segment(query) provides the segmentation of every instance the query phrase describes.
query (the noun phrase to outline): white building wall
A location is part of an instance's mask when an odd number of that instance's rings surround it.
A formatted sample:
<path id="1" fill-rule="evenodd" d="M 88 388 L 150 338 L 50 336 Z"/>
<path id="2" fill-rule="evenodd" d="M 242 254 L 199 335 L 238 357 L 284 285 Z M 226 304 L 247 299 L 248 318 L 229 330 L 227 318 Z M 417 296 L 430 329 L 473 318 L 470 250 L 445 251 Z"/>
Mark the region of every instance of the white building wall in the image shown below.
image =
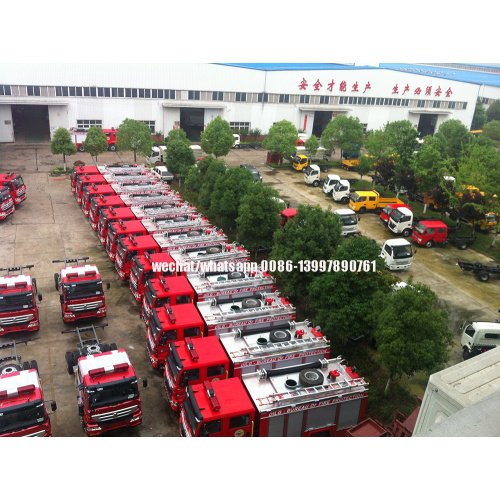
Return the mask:
<path id="1" fill-rule="evenodd" d="M 10 105 L 0 105 L 0 142 L 14 142 L 13 121 L 11 109 Z"/>

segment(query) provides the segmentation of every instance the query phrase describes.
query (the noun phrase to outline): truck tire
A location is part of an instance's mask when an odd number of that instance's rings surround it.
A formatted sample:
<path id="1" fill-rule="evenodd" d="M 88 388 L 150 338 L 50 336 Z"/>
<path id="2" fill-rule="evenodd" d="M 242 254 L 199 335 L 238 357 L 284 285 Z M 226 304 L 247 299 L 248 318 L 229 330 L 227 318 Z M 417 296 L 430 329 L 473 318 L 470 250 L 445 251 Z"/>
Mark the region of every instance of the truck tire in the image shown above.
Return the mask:
<path id="1" fill-rule="evenodd" d="M 83 145 L 79 145 L 77 149 L 78 149 L 79 152 L 85 152 L 84 147 Z"/>
<path id="2" fill-rule="evenodd" d="M 117 144 L 110 144 L 108 148 L 109 151 L 114 152 L 117 150 L 116 145 Z"/>
<path id="3" fill-rule="evenodd" d="M 306 387 L 318 386 L 323 384 L 324 378 L 323 374 L 319 371 L 315 369 L 305 369 L 299 372 L 299 383 Z"/>
<path id="4" fill-rule="evenodd" d="M 77 350 L 76 350 L 72 352 L 73 358 L 73 366 L 76 366 L 80 357 L 80 352 Z"/>
<path id="5" fill-rule="evenodd" d="M 38 373 L 38 365 L 36 360 L 32 360 L 30 364 L 30 369 L 33 369 L 37 371 Z"/>
<path id="6" fill-rule="evenodd" d="M 291 333 L 285 330 L 275 330 L 270 332 L 269 339 L 272 343 L 276 343 L 285 342 L 291 340 Z"/>
<path id="7" fill-rule="evenodd" d="M 260 300 L 253 298 L 246 298 L 248 299 L 243 299 L 242 304 L 242 308 L 245 309 L 260 307 L 262 305 L 261 304 Z"/>
<path id="8" fill-rule="evenodd" d="M 318 187 L 319 185 L 319 181 L 315 180 L 312 185 L 314 186 L 312 187 Z"/>
<path id="9" fill-rule="evenodd" d="M 325 165 L 320 167 L 321 171 L 325 173 L 328 172 L 328 167 L 329 166 Z"/>
<path id="10" fill-rule="evenodd" d="M 478 277 L 480 281 L 485 282 L 486 282 L 489 280 L 490 276 L 488 271 L 483 270 L 478 273 Z"/>
<path id="11" fill-rule="evenodd" d="M 30 363 L 28 362 L 23 362 L 23 363 L 22 367 L 23 371 L 27 371 L 30 370 Z"/>
<path id="12" fill-rule="evenodd" d="M 467 243 L 465 242 L 460 242 L 459 244 L 458 242 L 457 248 L 461 250 L 465 250 L 467 247 Z"/>
<path id="13" fill-rule="evenodd" d="M 434 242 L 432 240 L 428 240 L 425 245 L 426 248 L 431 248 L 433 246 Z"/>
<path id="14" fill-rule="evenodd" d="M 403 230 L 402 235 L 405 237 L 409 237 L 411 235 L 412 231 L 410 228 L 407 228 Z"/>
<path id="15" fill-rule="evenodd" d="M 366 207 L 360 207 L 359 212 L 361 214 L 367 213 L 366 212 Z"/>
<path id="16" fill-rule="evenodd" d="M 341 199 L 341 204 L 343 204 L 347 205 L 349 202 L 349 198 L 347 197 Z"/>
<path id="17" fill-rule="evenodd" d="M 74 365 L 74 362 L 73 353 L 69 352 L 66 352 L 65 357 L 67 370 L 69 374 L 73 374 L 74 373 L 73 369 Z"/>
<path id="18" fill-rule="evenodd" d="M 110 345 L 110 349 L 111 351 L 115 351 L 118 350 L 118 349 L 115 343 L 111 343 Z"/>
<path id="19" fill-rule="evenodd" d="M 462 355 L 464 360 L 466 360 L 470 358 L 471 356 L 471 354 L 469 350 L 466 346 L 464 346 Z"/>
<path id="20" fill-rule="evenodd" d="M 59 289 L 59 274 L 57 273 L 54 274 L 55 289 L 58 291 Z"/>

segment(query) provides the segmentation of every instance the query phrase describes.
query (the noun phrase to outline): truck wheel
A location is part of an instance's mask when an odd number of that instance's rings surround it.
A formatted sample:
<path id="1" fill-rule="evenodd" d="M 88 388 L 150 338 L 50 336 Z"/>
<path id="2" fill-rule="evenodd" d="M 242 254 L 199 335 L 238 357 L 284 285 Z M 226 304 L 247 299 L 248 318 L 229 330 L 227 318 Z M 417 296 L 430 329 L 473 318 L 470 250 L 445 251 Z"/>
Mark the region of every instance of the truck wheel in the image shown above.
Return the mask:
<path id="1" fill-rule="evenodd" d="M 38 373 L 38 365 L 36 360 L 32 360 L 30 364 L 30 369 L 33 369 L 37 371 Z"/>
<path id="2" fill-rule="evenodd" d="M 291 333 L 285 330 L 276 330 L 271 332 L 270 331 L 269 339 L 272 343 L 276 343 L 289 341 L 291 338 Z"/>
<path id="3" fill-rule="evenodd" d="M 323 384 L 324 378 L 323 374 L 319 371 L 315 369 L 305 369 L 299 372 L 299 383 L 304 386 L 309 387 L 321 385 Z"/>
<path id="4" fill-rule="evenodd" d="M 460 250 L 465 250 L 467 248 L 467 244 L 465 242 L 461 242 L 457 245 Z"/>
<path id="5" fill-rule="evenodd" d="M 468 348 L 465 345 L 463 348 L 463 359 L 466 360 L 472 357 L 470 352 Z"/>
<path id="6" fill-rule="evenodd" d="M 73 366 L 76 366 L 80 357 L 80 352 L 78 350 L 74 350 L 72 354 L 73 358 Z"/>
<path id="7" fill-rule="evenodd" d="M 113 152 L 117 151 L 115 150 L 117 149 L 115 144 L 110 144 L 108 148 L 109 151 Z"/>
<path id="8" fill-rule="evenodd" d="M 426 248 L 430 248 L 432 247 L 434 242 L 432 240 L 428 240 L 425 245 Z"/>
<path id="9" fill-rule="evenodd" d="M 66 362 L 67 370 L 69 374 L 73 374 L 74 373 L 73 369 L 74 365 L 73 354 L 70 352 L 66 352 L 65 356 L 66 360 Z"/>
<path id="10" fill-rule="evenodd" d="M 111 351 L 115 351 L 118 350 L 118 349 L 115 343 L 111 343 L 110 345 L 110 349 Z"/>
<path id="11" fill-rule="evenodd" d="M 321 171 L 325 173 L 328 172 L 328 166 L 322 166 L 321 169 Z"/>
<path id="12" fill-rule="evenodd" d="M 345 197 L 347 198 L 342 198 L 341 200 L 341 204 L 343 204 L 347 205 L 349 202 L 349 198 Z"/>
<path id="13" fill-rule="evenodd" d="M 260 304 L 261 306 L 260 300 L 252 298 L 247 298 L 242 301 L 242 308 L 246 309 L 260 307 Z"/>
<path id="14" fill-rule="evenodd" d="M 482 282 L 486 282 L 488 281 L 490 276 L 488 272 L 486 271 L 481 271 L 480 273 L 479 271 L 478 277 Z"/>
<path id="15" fill-rule="evenodd" d="M 318 187 L 319 185 L 319 181 L 315 180 L 312 185 L 314 186 L 312 187 Z"/>
<path id="16" fill-rule="evenodd" d="M 409 237 L 411 235 L 412 231 L 410 228 L 406 228 L 402 233 L 404 237 Z"/>
<path id="17" fill-rule="evenodd" d="M 59 274 L 57 273 L 54 274 L 55 289 L 58 290 L 59 290 Z"/>
<path id="18" fill-rule="evenodd" d="M 360 207 L 359 212 L 361 214 L 367 213 L 366 212 L 366 207 Z"/>
<path id="19" fill-rule="evenodd" d="M 78 151 L 80 152 L 84 152 L 85 151 L 83 145 L 79 145 L 78 147 Z"/>

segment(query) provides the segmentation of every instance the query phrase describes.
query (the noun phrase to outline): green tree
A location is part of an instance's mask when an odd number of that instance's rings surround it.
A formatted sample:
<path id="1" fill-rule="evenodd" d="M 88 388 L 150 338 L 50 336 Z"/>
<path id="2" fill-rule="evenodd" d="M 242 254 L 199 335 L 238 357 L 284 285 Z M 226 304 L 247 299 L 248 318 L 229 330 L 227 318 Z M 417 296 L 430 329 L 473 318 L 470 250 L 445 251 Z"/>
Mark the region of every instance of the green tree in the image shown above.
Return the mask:
<path id="1" fill-rule="evenodd" d="M 436 132 L 435 137 L 439 140 L 441 152 L 443 159 L 450 159 L 451 163 L 455 166 L 460 158 L 462 151 L 470 141 L 471 135 L 469 131 L 460 120 L 451 119 L 446 121 L 440 125 L 438 132 Z"/>
<path id="2" fill-rule="evenodd" d="M 375 328 L 374 335 L 377 345 L 378 357 L 389 373 L 389 378 L 385 390 L 387 394 L 391 381 L 404 374 L 411 376 L 420 371 L 430 373 L 448 360 L 449 355 L 448 348 L 453 345 L 453 334 L 447 323 L 448 313 L 443 309 L 439 308 L 438 297 L 428 286 L 418 283 L 406 287 L 391 295 L 381 293 L 376 296 L 374 302 L 374 308 L 380 311 L 375 320 Z"/>
<path id="3" fill-rule="evenodd" d="M 107 139 L 104 133 L 100 127 L 93 126 L 88 130 L 85 141 L 84 140 L 82 144 L 86 152 L 95 157 L 96 165 L 98 155 L 108 150 L 108 144 Z"/>
<path id="4" fill-rule="evenodd" d="M 220 219 L 222 227 L 226 230 L 227 227 L 231 231 L 234 226 L 239 213 L 239 207 L 244 196 L 248 193 L 255 182 L 252 173 L 245 168 L 229 168 L 224 176 L 217 177 L 211 197 L 211 209 L 213 214 Z"/>
<path id="5" fill-rule="evenodd" d="M 304 144 L 307 151 L 313 156 L 315 155 L 319 148 L 319 142 L 315 135 L 313 135 L 307 139 Z"/>
<path id="6" fill-rule="evenodd" d="M 341 157 L 344 150 L 349 151 L 353 149 L 353 145 L 357 144 L 360 149 L 363 145 L 363 126 L 358 117 L 348 117 L 343 115 L 339 115 L 329 122 L 322 134 L 321 139 L 321 143 L 329 152 L 333 151 L 335 143 L 338 143 L 341 150 Z"/>
<path id="7" fill-rule="evenodd" d="M 373 296 L 378 290 L 387 294 L 390 290 L 390 281 L 383 272 L 384 268 L 384 261 L 380 256 L 380 247 L 369 239 L 365 237 L 349 238 L 346 243 L 339 246 L 333 258 L 340 263 L 346 262 L 349 266 L 349 262 L 365 261 L 369 262 L 368 267 L 359 269 L 335 272 L 327 272 L 314 278 L 309 287 L 309 301 L 311 309 L 315 315 L 315 319 L 321 327 L 323 334 L 327 335 L 332 342 L 345 344 L 350 336 L 357 336 L 370 333 L 367 318 L 373 314 Z M 375 262 L 375 272 L 373 268 L 371 262 Z"/>
<path id="8" fill-rule="evenodd" d="M 339 216 L 332 213 L 330 205 L 324 212 L 319 205 L 313 206 L 300 205 L 295 217 L 288 221 L 282 230 L 275 232 L 273 248 L 269 259 L 275 261 L 277 266 L 280 261 L 291 262 L 294 266 L 300 266 L 299 261 L 326 261 L 330 260 L 341 241 L 341 224 Z M 308 293 L 308 288 L 313 279 L 322 273 L 304 269 L 300 270 L 298 267 L 294 270 L 276 271 L 273 275 L 279 280 L 281 289 L 288 295 L 299 298 L 306 297 Z"/>
<path id="9" fill-rule="evenodd" d="M 62 154 L 63 156 L 64 169 L 66 172 L 66 156 L 70 156 L 76 154 L 77 150 L 75 145 L 72 141 L 70 133 L 64 128 L 58 128 L 54 133 L 53 137 L 50 143 L 50 146 L 52 154 Z"/>
<path id="10" fill-rule="evenodd" d="M 489 122 L 493 120 L 500 120 L 500 100 L 495 100 L 488 108 L 486 111 L 487 121 Z"/>
<path id="11" fill-rule="evenodd" d="M 483 134 L 495 141 L 500 141 L 500 121 L 496 120 L 494 120 L 489 122 L 484 126 L 483 130 Z"/>
<path id="12" fill-rule="evenodd" d="M 298 133 L 296 127 L 290 122 L 286 120 L 281 120 L 272 126 L 269 130 L 263 142 L 263 147 L 273 153 L 279 154 L 282 158 L 291 156 L 296 150 L 296 143 L 298 139 Z"/>
<path id="13" fill-rule="evenodd" d="M 486 111 L 480 99 L 478 99 L 476 105 L 474 114 L 471 127 L 472 130 L 481 130 L 486 122 L 487 118 Z"/>
<path id="14" fill-rule="evenodd" d="M 225 175 L 227 168 L 224 162 L 220 160 L 214 159 L 210 164 L 207 169 L 205 174 L 203 174 L 203 181 L 200 189 L 199 196 L 199 202 L 201 206 L 205 209 L 210 209 L 211 203 L 211 198 L 214 187 L 216 182 L 218 178 Z"/>
<path id="15" fill-rule="evenodd" d="M 278 202 L 279 192 L 273 188 L 264 184 L 254 182 L 250 187 L 246 195 L 242 197 L 238 212 L 239 216 L 236 220 L 238 232 L 237 238 L 239 242 L 257 255 L 258 248 L 262 246 L 267 248 L 272 245 L 274 235 L 281 225 L 280 207 Z"/>
<path id="16" fill-rule="evenodd" d="M 262 134 L 262 130 L 258 128 L 254 128 L 249 131 L 249 134 L 252 138 L 255 143 Z"/>
<path id="17" fill-rule="evenodd" d="M 181 169 L 195 164 L 195 159 L 193 151 L 190 147 L 190 143 L 180 139 L 176 139 L 169 142 L 166 153 L 166 165 L 169 171 L 177 175 L 181 174 Z"/>
<path id="18" fill-rule="evenodd" d="M 165 138 L 165 144 L 168 146 L 170 142 L 180 140 L 186 142 L 189 147 L 191 144 L 190 140 L 188 139 L 185 131 L 181 128 L 176 128 L 178 129 L 173 129 L 169 131 L 169 132 Z"/>
<path id="19" fill-rule="evenodd" d="M 117 139 L 117 148 L 122 151 L 133 151 L 134 155 L 134 164 L 137 160 L 137 153 L 146 156 L 150 154 L 154 143 L 152 136 L 150 127 L 144 122 L 126 118 L 118 128 Z"/>
<path id="20" fill-rule="evenodd" d="M 201 149 L 208 154 L 213 154 L 216 158 L 227 155 L 234 143 L 233 131 L 232 131 L 228 122 L 224 120 L 219 116 L 216 116 L 207 126 L 204 132 L 201 133 Z"/>

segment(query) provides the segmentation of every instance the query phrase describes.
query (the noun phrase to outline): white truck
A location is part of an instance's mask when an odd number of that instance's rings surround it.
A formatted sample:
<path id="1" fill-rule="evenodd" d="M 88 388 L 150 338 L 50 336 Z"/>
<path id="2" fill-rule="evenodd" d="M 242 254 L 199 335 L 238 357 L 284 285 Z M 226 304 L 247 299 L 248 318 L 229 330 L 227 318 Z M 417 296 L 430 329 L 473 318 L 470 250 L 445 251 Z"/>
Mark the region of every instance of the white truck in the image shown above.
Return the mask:
<path id="1" fill-rule="evenodd" d="M 401 234 L 405 237 L 411 236 L 413 229 L 413 214 L 410 208 L 403 207 L 399 207 L 392 211 L 388 223 L 388 227 L 393 233 L 397 234 Z"/>
<path id="2" fill-rule="evenodd" d="M 342 233 L 341 231 L 342 236 L 349 236 L 355 234 L 359 234 L 358 227 L 357 222 L 358 224 L 359 219 L 354 211 L 350 209 L 340 209 L 333 212 L 335 214 L 339 215 L 342 225 Z"/>
<path id="3" fill-rule="evenodd" d="M 308 165 L 304 170 L 304 180 L 307 185 L 311 185 L 314 187 L 320 186 L 319 185 L 321 181 L 320 175 L 321 175 L 320 171 L 320 167 L 317 165 Z"/>
<path id="4" fill-rule="evenodd" d="M 164 164 L 166 163 L 166 156 L 167 146 L 154 146 L 149 156 L 146 156 L 146 164 L 150 165 L 154 165 L 158 162 Z M 196 160 L 202 155 L 202 151 L 201 146 L 197 145 L 191 145 L 190 148 L 192 149 Z"/>
<path id="5" fill-rule="evenodd" d="M 156 166 L 154 166 L 151 170 L 152 174 L 159 180 L 163 183 L 169 183 L 174 179 L 174 175 L 170 172 L 168 171 L 167 167 L 160 165 Z"/>
<path id="6" fill-rule="evenodd" d="M 339 175 L 333 174 L 329 174 L 325 179 L 325 180 L 323 184 L 323 192 L 327 195 L 329 195 L 333 190 L 335 186 L 339 183 L 341 179 Z"/>
<path id="7" fill-rule="evenodd" d="M 380 256 L 385 260 L 386 267 L 390 270 L 406 270 L 411 266 L 413 255 L 417 250 L 413 251 L 412 245 L 406 239 L 401 238 L 387 240 L 383 245 Z"/>
<path id="8" fill-rule="evenodd" d="M 460 328 L 462 332 L 461 340 L 461 344 L 463 352 L 463 359 L 466 360 L 500 345 L 500 322 L 495 322 L 477 321 L 479 322 L 466 323 L 462 324 Z"/>
<path id="9" fill-rule="evenodd" d="M 345 179 L 341 179 L 334 187 L 332 191 L 332 196 L 333 200 L 342 204 L 349 204 L 350 188 L 350 181 Z"/>
<path id="10" fill-rule="evenodd" d="M 492 427 L 496 427 L 494 435 L 498 435 L 498 397 L 500 393 L 500 349 L 494 349 L 490 351 L 447 368 L 430 376 L 413 433 L 413 437 L 454 435 L 452 436 L 485 436 Z M 492 398 L 496 399 L 495 405 L 487 407 L 492 402 Z"/>

